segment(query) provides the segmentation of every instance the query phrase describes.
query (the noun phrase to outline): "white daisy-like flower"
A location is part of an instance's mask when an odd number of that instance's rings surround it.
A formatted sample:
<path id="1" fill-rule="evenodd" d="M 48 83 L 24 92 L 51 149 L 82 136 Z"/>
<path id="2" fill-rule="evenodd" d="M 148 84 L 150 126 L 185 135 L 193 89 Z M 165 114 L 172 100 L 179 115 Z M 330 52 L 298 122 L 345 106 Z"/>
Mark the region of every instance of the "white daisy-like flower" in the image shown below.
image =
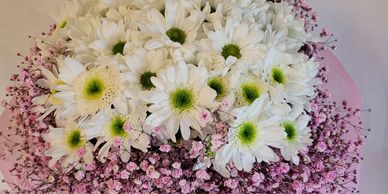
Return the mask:
<path id="1" fill-rule="evenodd" d="M 89 14 L 84 17 L 80 17 L 74 20 L 72 23 L 68 25 L 67 36 L 72 40 L 67 44 L 69 49 L 75 54 L 75 58 L 84 64 L 96 61 L 96 57 L 93 53 L 93 50 L 87 45 L 91 44 L 91 43 L 96 40 L 96 31 L 101 25 L 101 19 L 97 16 Z"/>
<path id="2" fill-rule="evenodd" d="M 123 73 L 123 80 L 127 81 L 129 86 L 127 88 L 126 92 L 126 96 L 132 99 L 138 99 L 139 92 L 144 91 L 148 91 L 154 89 L 155 87 L 151 80 L 152 77 L 156 77 L 160 71 L 164 69 L 170 60 L 167 59 L 168 51 L 165 49 L 161 49 L 148 51 L 144 49 L 138 49 L 134 54 L 126 56 L 125 60 L 126 64 L 130 71 Z"/>
<path id="3" fill-rule="evenodd" d="M 292 55 L 287 53 L 281 52 L 276 49 L 270 48 L 267 55 L 262 65 L 253 66 L 249 69 L 256 75 L 260 75 L 261 79 L 263 80 L 262 84 L 267 88 L 271 97 L 272 105 L 270 111 L 272 114 L 285 116 L 287 114 L 291 111 L 290 102 L 286 95 L 284 91 L 284 84 L 286 84 L 286 76 L 285 72 L 281 69 L 279 63 L 283 67 L 285 67 L 293 62 Z"/>
<path id="4" fill-rule="evenodd" d="M 190 127 L 200 133 L 201 133 L 201 129 L 205 127 L 207 123 L 200 117 L 202 113 L 215 106 L 214 101 L 217 93 L 207 85 L 207 79 L 208 77 L 206 68 L 196 67 L 192 65 L 188 65 L 182 62 L 175 66 L 169 66 L 156 77 L 152 77 L 151 80 L 156 90 L 143 92 L 140 94 L 146 102 L 153 104 L 149 108 L 150 114 L 144 122 L 152 127 L 157 127 L 163 125 L 167 130 L 166 135 L 174 141 L 177 141 L 175 136 L 179 129 L 184 139 L 187 140 L 190 138 Z"/>
<path id="5" fill-rule="evenodd" d="M 36 40 L 37 45 L 41 50 L 44 56 L 51 57 L 52 53 L 51 49 L 58 46 L 60 47 L 64 46 L 71 49 L 74 47 L 68 45 L 73 43 L 69 39 L 69 31 L 75 24 L 79 19 L 85 17 L 87 14 L 88 16 L 95 15 L 93 9 L 95 6 L 96 2 L 92 0 L 78 1 L 80 0 L 75 0 L 73 1 L 66 1 L 65 5 L 53 16 L 55 21 L 57 22 L 55 26 L 55 30 L 50 33 L 50 36 L 43 36 L 37 39 Z"/>
<path id="6" fill-rule="evenodd" d="M 286 46 L 287 32 L 281 31 L 276 31 L 276 29 L 273 29 L 272 25 L 270 24 L 266 24 L 266 28 L 264 37 L 263 41 L 270 49 L 267 50 L 270 50 L 272 48 L 281 48 L 282 51 L 286 50 Z M 269 55 L 271 54 L 267 54 L 267 56 Z M 271 51 L 267 51 L 269 52 Z"/>
<path id="7" fill-rule="evenodd" d="M 254 64 L 258 61 L 263 60 L 265 56 L 266 50 L 265 46 L 261 42 L 265 34 L 254 24 L 250 24 L 245 21 L 240 21 L 229 16 L 224 26 L 219 22 L 214 23 L 214 31 L 207 32 L 207 39 L 201 40 L 200 47 L 200 52 L 210 53 L 210 54 L 214 53 L 225 60 L 224 64 L 231 65 L 236 63 L 247 66 Z"/>
<path id="8" fill-rule="evenodd" d="M 253 17 L 257 20 L 255 21 L 261 28 L 263 24 L 267 24 L 269 22 L 268 18 L 268 13 L 269 9 L 271 6 L 270 1 L 264 0 L 231 0 L 231 1 L 238 9 L 243 15 L 243 17 Z"/>
<path id="9" fill-rule="evenodd" d="M 125 114 L 128 110 L 128 106 L 125 98 L 123 94 L 123 86 L 120 79 L 120 73 L 115 65 L 105 66 L 107 65 L 102 65 L 88 69 L 75 59 L 71 58 L 65 58 L 63 66 L 59 70 L 59 78 L 63 83 L 63 84 L 56 86 L 57 93 L 53 96 L 63 101 L 64 110 L 58 114 L 59 116 L 66 117 L 73 117 L 93 115 L 97 113 L 100 109 L 110 108 L 112 105 Z"/>
<path id="10" fill-rule="evenodd" d="M 75 58 L 85 64 L 101 63 L 103 61 L 117 60 L 123 63 L 124 59 L 123 55 L 131 53 L 131 51 L 140 47 L 144 44 L 143 35 L 139 32 L 132 18 L 133 14 L 132 13 L 126 18 L 120 18 L 112 12 L 107 12 L 112 19 L 101 22 L 101 18 L 91 15 L 89 15 L 76 19 L 73 24 L 69 26 L 68 35 L 72 40 L 68 45 L 75 54 Z"/>
<path id="11" fill-rule="evenodd" d="M 233 91 L 234 91 L 235 99 L 234 107 L 238 107 L 247 106 L 251 105 L 255 100 L 259 98 L 264 94 L 266 93 L 268 89 L 266 83 L 258 76 L 249 71 L 246 71 L 242 72 L 236 71 L 232 77 L 231 79 L 231 83 Z"/>
<path id="12" fill-rule="evenodd" d="M 56 162 L 64 157 L 66 158 L 61 162 L 62 167 L 65 168 L 75 167 L 82 161 L 86 163 L 91 163 L 93 160 L 93 146 L 89 143 L 85 137 L 84 130 L 78 126 L 74 121 L 68 121 L 62 125 L 66 127 L 54 128 L 50 127 L 49 133 L 44 137 L 46 141 L 50 143 L 50 148 L 44 153 L 48 156 L 53 158 L 49 162 L 49 166 L 52 167 L 56 164 Z M 62 124 L 57 122 L 58 126 Z"/>
<path id="13" fill-rule="evenodd" d="M 145 15 L 141 13 L 143 12 L 135 12 L 135 11 L 131 9 L 131 7 L 123 5 L 121 5 L 115 9 L 109 9 L 106 13 L 106 19 L 113 22 L 118 22 L 123 21 L 123 24 L 124 22 L 126 28 L 131 29 L 133 30 L 137 28 L 136 22 L 144 18 L 141 18 Z"/>
<path id="14" fill-rule="evenodd" d="M 216 170 L 220 172 L 224 176 L 228 177 L 231 175 L 225 166 L 232 161 L 238 170 L 243 170 L 247 172 L 250 172 L 255 162 L 265 162 L 276 161 L 279 159 L 275 152 L 269 146 L 279 147 L 286 134 L 279 124 L 280 117 L 274 116 L 268 117 L 265 112 L 270 106 L 267 95 L 265 95 L 261 98 L 256 100 L 252 105 L 241 108 L 235 110 L 237 117 L 236 119 L 229 129 L 228 136 L 228 142 L 219 149 L 216 153 L 214 164 Z"/>
<path id="15" fill-rule="evenodd" d="M 94 10 L 92 10 L 97 3 L 93 0 L 81 0 L 83 1 L 78 0 L 75 0 L 71 1 L 66 1 L 63 7 L 62 6 L 58 12 L 58 14 L 54 15 L 54 20 L 58 21 L 57 22 L 57 29 L 60 30 L 66 28 L 69 23 L 73 20 L 86 15 L 87 14 Z"/>
<path id="16" fill-rule="evenodd" d="M 280 3 L 276 3 L 272 5 L 273 12 L 272 25 L 274 27 L 274 31 L 284 32 L 287 33 L 287 43 L 286 45 L 288 51 L 297 52 L 303 44 L 310 36 L 310 34 L 306 33 L 304 21 L 302 18 L 296 18 L 291 6 L 286 2 L 282 2 Z"/>
<path id="17" fill-rule="evenodd" d="M 269 90 L 276 95 L 284 98 L 289 101 L 300 101 L 302 97 L 310 97 L 314 96 L 315 92 L 315 88 L 314 87 L 317 83 L 315 77 L 318 72 L 318 65 L 311 60 L 306 59 L 306 57 L 301 54 L 292 55 L 287 53 L 282 53 L 282 52 L 273 50 L 268 53 L 270 53 L 265 61 L 264 66 L 266 68 L 263 75 L 267 80 L 272 89 Z M 308 100 L 303 100 L 301 101 L 305 102 Z"/>
<path id="18" fill-rule="evenodd" d="M 115 111 L 105 111 L 100 113 L 87 122 L 82 126 L 85 130 L 85 135 L 88 139 L 99 138 L 94 148 L 96 149 L 102 144 L 103 144 L 98 153 L 98 159 L 104 163 L 112 146 L 119 146 L 119 153 L 120 157 L 124 162 L 128 162 L 130 157 L 131 147 L 138 149 L 146 153 L 150 143 L 150 139 L 149 134 L 146 134 L 143 130 L 143 125 L 146 114 L 137 114 L 133 113 L 129 114 L 122 114 Z"/>
<path id="19" fill-rule="evenodd" d="M 125 55 L 127 49 L 131 44 L 131 31 L 125 28 L 123 21 L 119 21 L 118 23 L 107 21 L 103 21 L 101 26 L 97 29 L 96 34 L 96 40 L 88 46 L 97 52 L 97 57 L 102 56 L 108 56 Z"/>
<path id="20" fill-rule="evenodd" d="M 207 83 L 210 88 L 212 88 L 217 93 L 216 98 L 217 101 L 221 101 L 225 98 L 231 94 L 231 89 L 229 85 L 229 83 L 230 77 L 226 76 L 212 76 L 211 78 L 210 76 Z"/>
<path id="21" fill-rule="evenodd" d="M 311 138 L 310 128 L 308 126 L 308 122 L 309 122 L 311 118 L 309 116 L 305 115 L 301 115 L 294 121 L 285 121 L 282 123 L 282 127 L 286 133 L 287 135 L 284 139 L 280 150 L 282 155 L 284 159 L 288 161 L 292 161 L 294 164 L 298 165 L 300 160 L 298 154 L 300 151 L 305 149 L 312 144 L 313 140 Z"/>
<path id="22" fill-rule="evenodd" d="M 222 20 L 225 15 L 225 18 L 227 14 L 226 10 L 231 10 L 229 9 L 223 9 L 226 7 L 230 7 L 225 5 L 230 5 L 230 2 L 221 0 L 188 0 L 190 1 L 186 1 L 191 4 L 188 6 L 192 9 L 199 9 L 203 11 L 206 15 L 206 21 L 211 23 L 214 21 L 218 20 Z"/>
<path id="23" fill-rule="evenodd" d="M 159 11 L 161 10 L 151 9 L 147 12 L 148 21 L 140 22 L 139 25 L 140 30 L 146 34 L 148 34 L 152 38 L 143 46 L 147 49 L 156 49 L 165 46 L 176 48 L 184 47 L 192 47 L 191 43 L 196 39 L 198 30 L 203 22 L 204 18 L 203 13 L 199 10 L 190 10 L 189 15 L 184 7 L 184 1 L 170 0 L 166 0 L 166 7 L 164 15 Z"/>
<path id="24" fill-rule="evenodd" d="M 211 111 L 216 111 L 219 116 L 220 121 L 226 121 L 233 120 L 233 114 L 232 116 L 231 112 L 233 109 L 235 98 L 234 90 L 232 89 L 231 84 L 231 77 L 232 73 L 228 73 L 224 76 L 220 75 L 215 75 L 211 76 L 210 75 L 207 83 L 209 87 L 213 89 L 217 94 L 215 99 L 217 103 L 216 102 L 217 106 Z"/>
<path id="25" fill-rule="evenodd" d="M 42 75 L 46 78 L 39 79 L 37 82 L 38 85 L 44 88 L 50 89 L 50 93 L 45 95 L 37 96 L 32 99 L 32 102 L 38 106 L 33 109 L 34 111 L 42 113 L 42 114 L 39 119 L 42 119 L 46 117 L 51 113 L 55 111 L 55 116 L 57 111 L 59 112 L 64 109 L 63 108 L 63 101 L 58 98 L 54 96 L 58 91 L 54 88 L 59 85 L 64 83 L 58 79 L 58 76 L 55 70 L 51 71 L 45 68 L 41 68 L 41 71 Z"/>

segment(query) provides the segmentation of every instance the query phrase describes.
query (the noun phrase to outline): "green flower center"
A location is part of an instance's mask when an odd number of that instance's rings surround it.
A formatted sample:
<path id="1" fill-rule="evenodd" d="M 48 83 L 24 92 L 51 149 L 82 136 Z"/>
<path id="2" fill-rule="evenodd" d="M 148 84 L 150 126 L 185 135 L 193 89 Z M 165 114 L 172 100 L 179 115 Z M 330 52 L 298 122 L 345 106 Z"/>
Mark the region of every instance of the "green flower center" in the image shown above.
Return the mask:
<path id="1" fill-rule="evenodd" d="M 76 129 L 68 134 L 67 139 L 67 145 L 72 149 L 77 149 L 83 146 L 85 142 L 82 137 L 81 135 L 81 131 L 80 129 Z"/>
<path id="2" fill-rule="evenodd" d="M 67 21 L 65 20 L 59 24 L 58 27 L 62 29 L 66 27 L 67 23 Z"/>
<path id="3" fill-rule="evenodd" d="M 195 102 L 195 98 L 192 90 L 190 89 L 183 88 L 179 88 L 170 93 L 170 102 L 171 106 L 179 112 L 183 112 L 189 110 L 194 107 Z"/>
<path id="4" fill-rule="evenodd" d="M 125 137 L 127 134 L 124 128 L 124 125 L 126 121 L 124 117 L 120 116 L 117 116 L 112 119 L 112 120 L 109 127 L 110 127 L 111 135 L 115 137 L 119 136 L 120 137 Z"/>
<path id="5" fill-rule="evenodd" d="M 261 93 L 260 89 L 258 85 L 253 83 L 246 83 L 241 86 L 242 94 L 243 98 L 246 103 L 251 104 L 258 98 L 260 97 Z"/>
<path id="6" fill-rule="evenodd" d="M 140 84 L 142 85 L 143 89 L 148 90 L 153 89 L 151 88 L 155 88 L 155 87 L 152 82 L 151 79 L 151 77 L 156 77 L 156 73 L 151 72 L 147 71 L 148 72 L 144 72 L 140 77 Z"/>
<path id="7" fill-rule="evenodd" d="M 219 100 L 225 96 L 226 94 L 226 89 L 224 83 L 221 78 L 214 78 L 208 81 L 208 86 L 214 90 L 215 90 L 217 94 L 216 99 Z"/>
<path id="8" fill-rule="evenodd" d="M 84 95 L 87 100 L 96 100 L 102 97 L 104 93 L 104 91 L 106 87 L 103 81 L 99 78 L 94 77 L 86 81 L 86 83 L 84 89 Z"/>
<path id="9" fill-rule="evenodd" d="M 246 122 L 240 126 L 237 134 L 237 138 L 238 138 L 242 145 L 252 145 L 255 141 L 257 137 L 257 131 L 256 127 L 253 123 L 249 122 Z"/>
<path id="10" fill-rule="evenodd" d="M 216 12 L 216 8 L 215 8 L 212 6 L 211 5 L 211 9 L 210 13 L 215 13 Z"/>
<path id="11" fill-rule="evenodd" d="M 233 56 L 237 58 L 237 59 L 241 58 L 240 48 L 236 45 L 232 44 L 227 44 L 229 45 L 225 45 L 222 49 L 222 55 L 226 60 L 229 56 Z"/>
<path id="12" fill-rule="evenodd" d="M 282 124 L 283 127 L 287 135 L 287 139 L 288 141 L 292 141 L 295 140 L 295 139 L 297 135 L 297 131 L 295 126 L 294 123 L 290 122 L 286 122 Z"/>
<path id="13" fill-rule="evenodd" d="M 171 40 L 175 42 L 177 42 L 183 45 L 185 43 L 186 37 L 186 33 L 182 30 L 178 28 L 174 27 L 170 29 L 166 32 L 166 34 L 170 39 Z"/>
<path id="14" fill-rule="evenodd" d="M 124 49 L 126 42 L 119 41 L 119 42 L 114 45 L 112 49 L 112 53 L 115 55 L 119 53 L 123 55 L 124 51 Z"/>
<path id="15" fill-rule="evenodd" d="M 283 70 L 277 67 L 274 67 L 272 70 L 271 75 L 272 73 L 272 79 L 276 82 L 280 84 L 285 84 L 286 82 L 286 78 L 285 74 Z"/>

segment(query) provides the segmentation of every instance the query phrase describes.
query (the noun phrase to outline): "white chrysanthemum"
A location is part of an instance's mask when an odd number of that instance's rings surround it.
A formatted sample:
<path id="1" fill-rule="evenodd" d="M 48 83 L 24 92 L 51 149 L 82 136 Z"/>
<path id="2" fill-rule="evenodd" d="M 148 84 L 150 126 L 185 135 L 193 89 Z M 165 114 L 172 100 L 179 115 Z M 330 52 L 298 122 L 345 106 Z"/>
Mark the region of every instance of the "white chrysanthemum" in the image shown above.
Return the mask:
<path id="1" fill-rule="evenodd" d="M 42 87 L 50 90 L 50 93 L 45 95 L 37 96 L 32 99 L 33 103 L 38 106 L 33 109 L 34 111 L 42 113 L 43 114 L 39 117 L 42 119 L 46 117 L 51 113 L 54 111 L 56 116 L 56 112 L 60 112 L 63 108 L 63 101 L 54 96 L 58 91 L 54 88 L 59 85 L 64 83 L 63 82 L 59 80 L 57 74 L 54 70 L 52 71 L 49 70 L 45 68 L 41 68 L 41 72 L 42 74 L 45 78 L 37 80 L 37 84 Z"/>
<path id="2" fill-rule="evenodd" d="M 216 91 L 217 94 L 216 99 L 217 101 L 221 101 L 225 98 L 229 96 L 232 92 L 230 86 L 230 77 L 228 76 L 212 76 L 211 78 L 210 76 L 207 83 L 209 87 Z"/>
<path id="3" fill-rule="evenodd" d="M 131 44 L 131 31 L 125 28 L 123 21 L 116 23 L 115 22 L 103 21 L 101 26 L 97 29 L 96 36 L 96 40 L 88 46 L 98 53 L 97 57 L 102 56 L 108 56 L 125 55 L 127 49 Z"/>
<path id="4" fill-rule="evenodd" d="M 314 96 L 315 92 L 314 84 L 317 84 L 315 77 L 318 71 L 318 65 L 311 60 L 305 59 L 305 56 L 301 54 L 297 54 L 293 55 L 286 53 L 281 52 L 275 49 L 272 49 L 266 59 L 264 65 L 265 70 L 263 75 L 267 80 L 272 89 L 270 91 L 276 95 L 284 98 L 289 101 L 294 101 L 307 102 L 308 100 L 307 98 L 304 100 L 300 98 L 304 97 L 310 97 Z"/>
<path id="5" fill-rule="evenodd" d="M 255 24 L 249 24 L 245 21 L 241 22 L 237 19 L 232 18 L 234 17 L 229 17 L 227 20 L 225 25 L 223 25 L 219 22 L 214 23 L 214 31 L 207 32 L 208 39 L 201 40 L 200 47 L 200 52 L 210 53 L 210 55 L 214 53 L 219 57 L 221 57 L 225 60 L 224 65 L 231 65 L 237 63 L 247 66 L 248 65 L 255 64 L 256 62 L 264 59 L 266 49 L 264 45 L 260 43 L 263 38 L 264 34 Z"/>
<path id="6" fill-rule="evenodd" d="M 91 43 L 96 40 L 96 31 L 101 25 L 101 19 L 97 16 L 89 14 L 84 17 L 80 17 L 76 19 L 72 23 L 68 25 L 68 29 L 67 34 L 71 40 L 68 44 L 69 50 L 74 51 L 76 59 L 83 63 L 88 63 L 96 61 L 96 57 L 93 53 L 93 50 L 87 45 L 91 44 Z"/>
<path id="7" fill-rule="evenodd" d="M 230 174 L 226 167 L 229 162 L 233 162 L 238 170 L 243 170 L 247 172 L 251 171 L 254 162 L 263 162 L 276 161 L 279 159 L 276 153 L 268 146 L 273 146 L 280 147 L 282 139 L 287 135 L 279 125 L 279 117 L 274 116 L 269 117 L 264 113 L 270 106 L 267 95 L 264 95 L 262 98 L 258 99 L 250 106 L 240 108 L 235 110 L 237 118 L 229 129 L 228 136 L 228 142 L 219 149 L 216 153 L 214 164 L 217 171 L 218 171 L 224 176 L 228 177 Z"/>
<path id="8" fill-rule="evenodd" d="M 59 70 L 59 79 L 65 84 L 58 85 L 55 89 L 59 91 L 54 96 L 62 100 L 63 101 L 64 111 L 59 114 L 59 116 L 72 117 L 92 115 L 105 108 L 110 108 L 112 104 L 121 112 L 126 113 L 128 108 L 126 100 L 122 92 L 123 87 L 120 78 L 120 71 L 113 65 L 109 66 L 103 65 L 91 68 L 86 70 L 84 66 L 76 60 L 72 58 L 66 58 L 63 65 Z"/>
<path id="9" fill-rule="evenodd" d="M 97 2 L 93 0 L 81 0 L 83 1 L 77 0 L 73 0 L 71 1 L 66 1 L 63 7 L 59 10 L 58 14 L 54 15 L 54 18 L 57 22 L 57 30 L 60 30 L 66 28 L 68 24 L 72 22 L 72 20 L 76 19 L 80 17 L 84 16 L 89 13 L 94 14 L 96 14 L 92 12 L 94 7 L 96 6 Z"/>
<path id="10" fill-rule="evenodd" d="M 267 92 L 268 89 L 266 83 L 258 76 L 249 71 L 246 71 L 242 72 L 236 71 L 232 77 L 231 85 L 234 92 L 235 98 L 234 107 L 240 107 L 250 105 L 257 99 Z"/>
<path id="11" fill-rule="evenodd" d="M 137 23 L 145 18 L 145 13 L 143 12 L 135 11 L 129 6 L 121 5 L 115 9 L 109 9 L 106 13 L 106 20 L 114 22 L 118 22 L 123 21 L 124 24 L 126 29 L 137 30 Z"/>
<path id="12" fill-rule="evenodd" d="M 153 103 L 149 108 L 150 114 L 144 122 L 152 127 L 157 127 L 163 125 L 168 130 L 166 136 L 176 141 L 175 133 L 176 134 L 180 128 L 181 136 L 187 141 L 190 137 L 190 127 L 200 133 L 202 128 L 206 126 L 206 122 L 200 118 L 201 113 L 214 106 L 214 100 L 216 96 L 216 92 L 207 85 L 207 70 L 204 68 L 197 67 L 180 62 L 177 66 L 168 66 L 166 70 L 162 72 L 156 77 L 152 77 L 151 80 L 156 89 L 152 91 L 147 91 L 140 94 L 146 102 Z"/>
<path id="13" fill-rule="evenodd" d="M 87 122 L 82 126 L 85 130 L 85 134 L 88 139 L 99 138 L 94 148 L 97 149 L 102 143 L 103 145 L 99 151 L 98 155 L 98 159 L 104 163 L 108 155 L 109 151 L 113 145 L 119 146 L 119 153 L 121 158 L 123 162 L 128 162 L 130 155 L 131 147 L 147 152 L 150 142 L 149 135 L 143 132 L 143 125 L 146 114 L 141 113 L 139 114 L 132 113 L 127 115 L 118 113 L 114 111 L 107 111 L 100 113 Z"/>
<path id="14" fill-rule="evenodd" d="M 166 0 L 166 7 L 164 15 L 158 10 L 154 9 L 150 9 L 147 13 L 147 21 L 141 22 L 139 23 L 139 27 L 142 32 L 151 36 L 151 39 L 143 46 L 147 49 L 155 49 L 160 48 L 166 46 L 175 48 L 184 47 L 184 49 L 193 50 L 189 48 L 194 46 L 190 44 L 197 38 L 197 32 L 203 22 L 204 18 L 203 13 L 199 10 L 193 10 L 187 11 L 184 7 L 184 1 L 170 0 Z"/>
<path id="15" fill-rule="evenodd" d="M 287 135 L 284 139 L 280 150 L 282 155 L 285 160 L 291 161 L 295 164 L 298 165 L 300 160 L 298 154 L 300 151 L 305 149 L 312 144 L 312 140 L 313 141 L 310 137 L 311 136 L 310 129 L 307 125 L 310 120 L 310 117 L 306 115 L 302 115 L 299 117 L 294 121 L 286 121 L 282 123 L 282 126 Z"/>
<path id="16" fill-rule="evenodd" d="M 205 13 L 205 17 L 207 22 L 212 23 L 215 21 L 223 21 L 227 16 L 227 11 L 231 11 L 231 3 L 227 1 L 219 0 L 186 0 L 188 9 L 196 9 L 201 10 Z"/>
<path id="17" fill-rule="evenodd" d="M 69 121 L 62 125 L 66 127 L 60 128 L 54 128 L 50 127 L 49 133 L 44 137 L 46 141 L 50 143 L 50 148 L 44 153 L 48 156 L 53 158 L 49 162 L 49 166 L 52 167 L 56 164 L 57 161 L 64 157 L 66 158 L 61 163 L 62 167 L 66 168 L 73 167 L 77 166 L 81 160 L 86 163 L 89 163 L 93 161 L 92 148 L 92 144 L 88 143 L 83 130 L 73 121 Z M 62 124 L 57 122 L 57 126 L 58 125 Z"/>
<path id="18" fill-rule="evenodd" d="M 274 3 L 272 6 L 273 12 L 273 16 L 272 21 L 273 31 L 283 32 L 287 34 L 287 41 L 286 48 L 290 51 L 297 52 L 304 43 L 308 39 L 310 35 L 306 33 L 304 20 L 301 18 L 296 18 L 291 6 L 286 2 L 279 3 Z"/>
<path id="19" fill-rule="evenodd" d="M 123 79 L 127 81 L 129 86 L 127 88 L 126 92 L 126 96 L 132 99 L 138 99 L 139 92 L 144 91 L 148 91 L 154 89 L 155 87 L 150 78 L 157 76 L 161 70 L 163 70 L 169 61 L 167 58 L 168 53 L 166 49 L 162 49 L 147 51 L 144 49 L 138 49 L 134 54 L 126 56 L 125 60 L 126 64 L 130 71 L 123 73 Z"/>
<path id="20" fill-rule="evenodd" d="M 263 83 L 269 92 L 271 97 L 272 105 L 271 109 L 268 111 L 275 115 L 284 116 L 291 111 L 290 100 L 285 93 L 284 90 L 283 84 L 286 84 L 286 72 L 281 69 L 279 64 L 282 64 L 282 67 L 286 67 L 293 62 L 291 54 L 280 52 L 275 49 L 270 49 L 268 52 L 263 64 L 253 67 L 250 70 L 256 74 L 261 76 Z"/>
<path id="21" fill-rule="evenodd" d="M 86 15 L 91 16 L 97 15 L 93 10 L 96 4 L 95 0 L 87 0 L 83 1 L 76 0 L 72 1 L 66 1 L 65 5 L 59 10 L 57 14 L 54 15 L 54 19 L 57 21 L 56 26 L 54 31 L 50 33 L 50 36 L 45 36 L 39 37 L 36 41 L 37 46 L 41 49 L 42 56 L 52 57 L 52 49 L 65 46 L 66 48 L 70 48 L 72 51 L 74 45 L 72 41 L 69 41 L 69 31 L 77 22 L 80 18 L 84 18 Z"/>

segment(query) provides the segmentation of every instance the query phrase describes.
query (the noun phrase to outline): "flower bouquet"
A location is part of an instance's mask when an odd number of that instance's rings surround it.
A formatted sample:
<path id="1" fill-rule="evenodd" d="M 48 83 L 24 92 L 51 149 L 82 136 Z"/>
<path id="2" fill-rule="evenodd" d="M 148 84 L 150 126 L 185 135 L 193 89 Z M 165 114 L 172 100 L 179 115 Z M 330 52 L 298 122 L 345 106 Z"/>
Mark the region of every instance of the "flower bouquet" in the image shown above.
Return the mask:
<path id="1" fill-rule="evenodd" d="M 13 193 L 250 193 L 344 193 L 357 191 L 357 165 L 361 159 L 359 152 L 364 137 L 359 118 L 360 111 L 344 102 L 340 104 L 332 101 L 330 93 L 325 88 L 327 67 L 320 64 L 323 59 L 322 53 L 333 45 L 332 35 L 325 29 L 315 37 L 312 32 L 316 27 L 317 16 L 303 0 L 274 1 L 264 0 L 73 0 L 65 3 L 57 17 L 57 24 L 51 26 L 50 31 L 34 38 L 36 44 L 21 66 L 21 72 L 10 78 L 16 84 L 7 88 L 8 95 L 13 97 L 12 101 L 3 103 L 12 117 L 7 132 L 2 133 L 6 148 L 3 158 L 14 158 L 10 172 L 15 181 L 6 180 Z"/>

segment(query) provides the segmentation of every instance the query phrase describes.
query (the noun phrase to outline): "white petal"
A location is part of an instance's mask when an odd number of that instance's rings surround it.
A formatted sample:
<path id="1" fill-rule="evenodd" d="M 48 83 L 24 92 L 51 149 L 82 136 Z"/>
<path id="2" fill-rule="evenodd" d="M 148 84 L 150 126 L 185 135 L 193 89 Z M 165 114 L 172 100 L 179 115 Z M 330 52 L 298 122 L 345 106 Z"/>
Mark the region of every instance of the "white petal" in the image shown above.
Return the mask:
<path id="1" fill-rule="evenodd" d="M 232 155 L 232 160 L 237 169 L 241 171 L 243 168 L 242 153 L 239 152 L 241 151 L 234 151 Z"/>
<path id="2" fill-rule="evenodd" d="M 187 124 L 183 119 L 180 123 L 180 129 L 182 136 L 184 140 L 188 140 L 190 137 L 190 128 L 188 124 L 187 126 Z"/>
<path id="3" fill-rule="evenodd" d="M 181 83 L 181 84 L 189 82 L 188 81 L 188 65 L 183 62 L 180 62 L 178 65 L 176 74 L 176 79 L 177 83 Z M 198 77 L 195 78 L 198 79 Z"/>
<path id="4" fill-rule="evenodd" d="M 168 115 L 162 115 L 155 113 L 154 113 L 150 115 L 146 118 L 145 123 L 146 124 L 151 126 L 152 127 L 157 127 L 161 125 L 162 125 L 162 123 L 170 116 Z"/>
<path id="5" fill-rule="evenodd" d="M 202 105 L 210 108 L 210 107 L 214 102 L 214 100 L 217 95 L 216 91 L 207 86 L 200 91 L 199 96 L 199 103 Z"/>
<path id="6" fill-rule="evenodd" d="M 233 145 L 231 143 L 227 143 L 229 144 L 226 144 L 218 150 L 217 150 L 215 158 L 215 162 L 216 160 L 217 164 L 219 164 L 223 166 L 225 166 L 231 159 L 234 151 L 233 150 Z"/>
<path id="7" fill-rule="evenodd" d="M 66 83 L 72 83 L 73 80 L 78 77 L 81 73 L 85 71 L 85 69 L 83 65 L 79 62 L 76 60 L 72 58 L 65 58 L 64 61 L 65 66 L 61 67 L 59 71 L 60 71 L 59 78 Z"/>
<path id="8" fill-rule="evenodd" d="M 164 46 L 164 42 L 161 41 L 156 39 L 152 39 L 148 41 L 147 41 L 144 47 L 145 48 L 149 50 L 157 49 L 162 47 Z"/>
<path id="9" fill-rule="evenodd" d="M 243 168 L 245 172 L 251 172 L 253 165 L 253 164 L 255 161 L 255 157 L 250 153 L 246 153 L 243 155 L 242 164 Z"/>
<path id="10" fill-rule="evenodd" d="M 109 141 L 105 143 L 100 149 L 98 155 L 98 159 L 103 163 L 105 163 L 106 160 L 111 146 L 112 145 L 112 141 Z"/>
<path id="11" fill-rule="evenodd" d="M 89 47 L 95 50 L 102 52 L 106 51 L 110 49 L 109 46 L 109 44 L 104 40 L 95 40 L 94 42 L 89 45 Z"/>

